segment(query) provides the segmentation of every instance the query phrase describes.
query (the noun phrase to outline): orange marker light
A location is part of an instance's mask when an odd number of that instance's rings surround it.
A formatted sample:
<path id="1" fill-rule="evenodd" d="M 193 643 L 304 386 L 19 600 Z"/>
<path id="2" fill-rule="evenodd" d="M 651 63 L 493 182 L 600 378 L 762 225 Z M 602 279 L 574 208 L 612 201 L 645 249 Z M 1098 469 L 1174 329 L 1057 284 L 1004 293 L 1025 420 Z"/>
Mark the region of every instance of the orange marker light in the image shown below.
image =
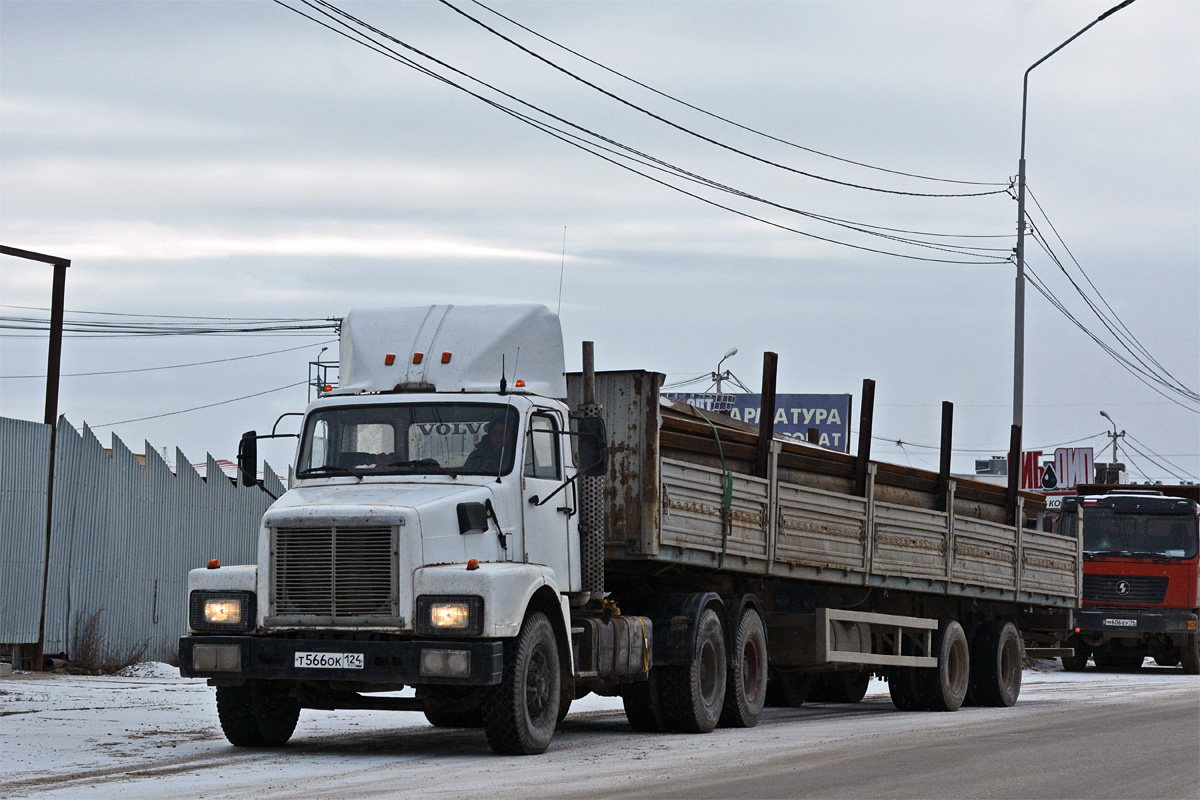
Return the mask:
<path id="1" fill-rule="evenodd" d="M 441 364 L 448 364 L 451 359 L 451 352 L 443 352 L 441 356 Z"/>
<path id="2" fill-rule="evenodd" d="M 385 365 L 390 366 L 394 364 L 395 359 L 395 355 L 390 353 L 385 355 Z"/>
<path id="3" fill-rule="evenodd" d="M 421 364 L 423 360 L 423 353 L 413 353 L 413 364 Z"/>
<path id="4" fill-rule="evenodd" d="M 477 570 L 479 567 L 479 561 L 476 559 L 470 559 L 466 566 L 468 570 Z"/>
<path id="5" fill-rule="evenodd" d="M 207 569 L 220 569 L 220 563 L 219 559 L 214 558 L 209 561 L 207 565 Z"/>
<path id="6" fill-rule="evenodd" d="M 323 391 L 327 392 L 331 392 L 332 390 L 332 386 L 331 384 L 327 384 L 323 387 Z"/>
<path id="7" fill-rule="evenodd" d="M 524 380 L 522 379 L 518 379 L 515 383 L 515 387 L 518 388 L 524 388 L 526 384 Z"/>

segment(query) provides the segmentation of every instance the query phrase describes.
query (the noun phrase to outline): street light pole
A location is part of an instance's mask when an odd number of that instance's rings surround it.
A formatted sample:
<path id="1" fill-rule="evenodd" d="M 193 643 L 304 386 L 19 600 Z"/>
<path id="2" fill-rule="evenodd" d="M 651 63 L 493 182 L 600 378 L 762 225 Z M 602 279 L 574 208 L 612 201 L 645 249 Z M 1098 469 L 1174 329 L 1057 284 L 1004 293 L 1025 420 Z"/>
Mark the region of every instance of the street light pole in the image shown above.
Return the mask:
<path id="1" fill-rule="evenodd" d="M 1017 195 L 1018 210 L 1016 255 L 1017 265 L 1015 304 L 1013 407 L 1013 425 L 1019 427 L 1023 425 L 1025 278 L 1024 250 L 1026 174 L 1025 157 L 1028 81 L 1030 72 L 1089 29 L 1119 10 L 1131 4 L 1135 0 L 1124 0 L 1101 15 L 1032 65 L 1025 71 L 1023 85 L 1020 155 L 1019 161 Z M 1015 468 L 1019 476 L 1020 464 L 1018 453 Z"/>
<path id="2" fill-rule="evenodd" d="M 735 346 L 726 353 L 718 363 L 717 371 L 712 374 L 712 378 L 716 385 L 716 394 L 722 394 L 722 381 L 731 376 L 721 371 L 721 366 L 725 360 L 737 354 L 738 350 Z"/>
<path id="3" fill-rule="evenodd" d="M 1113 427 L 1113 431 L 1111 435 L 1113 442 L 1113 452 L 1112 461 L 1114 465 L 1119 462 L 1118 453 L 1118 445 L 1117 441 L 1120 436 L 1124 435 L 1124 432 L 1118 433 L 1115 422 L 1105 411 L 1101 410 L 1100 415 L 1107 419 Z"/>

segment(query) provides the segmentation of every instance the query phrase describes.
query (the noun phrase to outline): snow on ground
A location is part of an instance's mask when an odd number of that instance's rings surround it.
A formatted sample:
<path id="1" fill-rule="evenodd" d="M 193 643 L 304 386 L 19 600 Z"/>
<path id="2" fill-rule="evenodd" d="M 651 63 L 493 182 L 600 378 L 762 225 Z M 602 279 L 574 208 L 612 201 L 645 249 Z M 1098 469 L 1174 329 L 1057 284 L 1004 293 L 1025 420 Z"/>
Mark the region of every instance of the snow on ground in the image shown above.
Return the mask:
<path id="1" fill-rule="evenodd" d="M 795 738 L 783 724 L 746 731 L 720 730 L 707 736 L 631 734 L 618 699 L 591 695 L 576 702 L 547 754 L 530 759 L 499 759 L 492 756 L 481 731 L 435 729 L 416 712 L 304 711 L 289 747 L 262 751 L 232 748 L 220 732 L 213 691 L 201 680 L 180 678 L 175 667 L 145 662 L 112 677 L 20 673 L 0 681 L 0 797 L 205 797 L 291 797 L 311 779 L 314 791 L 300 796 L 332 796 L 330 776 L 345 775 L 347 797 L 362 791 L 390 796 L 511 797 L 553 794 L 555 785 L 579 790 L 582 772 L 600 758 L 623 760 L 629 767 L 647 758 L 661 769 L 682 769 L 714 747 L 767 749 L 794 746 Z M 1064 673 L 1056 662 L 1040 662 L 1024 672 L 1020 708 L 1049 699 L 1115 697 L 1149 690 L 1200 693 L 1200 680 L 1176 670 L 1148 666 L 1140 673 Z M 875 680 L 861 705 L 810 704 L 800 709 L 770 709 L 771 720 L 789 724 L 821 721 L 820 733 L 809 747 L 840 737 L 870 735 L 873 724 L 861 717 L 891 710 L 886 683 Z M 919 715 L 924 724 L 945 725 L 949 717 L 996 713 L 995 709 L 965 709 L 955 715 Z"/>

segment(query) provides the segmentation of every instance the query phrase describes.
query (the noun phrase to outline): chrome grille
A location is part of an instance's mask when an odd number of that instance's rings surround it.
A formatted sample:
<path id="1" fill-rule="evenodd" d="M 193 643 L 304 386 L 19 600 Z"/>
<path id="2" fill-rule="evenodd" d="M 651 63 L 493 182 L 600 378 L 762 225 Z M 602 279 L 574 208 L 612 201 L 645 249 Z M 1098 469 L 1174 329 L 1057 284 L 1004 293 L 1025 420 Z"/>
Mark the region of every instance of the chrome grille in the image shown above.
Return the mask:
<path id="1" fill-rule="evenodd" d="M 1083 599 L 1087 601 L 1147 604 L 1160 604 L 1164 601 L 1168 585 L 1168 578 L 1164 576 L 1085 575 L 1083 577 Z"/>
<path id="2" fill-rule="evenodd" d="M 273 530 L 272 541 L 273 614 L 281 617 L 310 616 L 338 618 L 357 617 L 393 617 L 398 613 L 394 578 L 395 550 L 393 529 L 386 527 L 362 528 L 335 528 L 281 528 Z"/>

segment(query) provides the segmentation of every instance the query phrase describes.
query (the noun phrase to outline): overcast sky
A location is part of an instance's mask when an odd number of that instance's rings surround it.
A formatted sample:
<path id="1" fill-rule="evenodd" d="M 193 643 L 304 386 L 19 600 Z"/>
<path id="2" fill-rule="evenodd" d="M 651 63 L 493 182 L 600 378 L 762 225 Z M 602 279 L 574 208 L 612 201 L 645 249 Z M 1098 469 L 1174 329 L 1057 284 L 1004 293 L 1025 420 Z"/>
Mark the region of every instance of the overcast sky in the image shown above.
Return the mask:
<path id="1" fill-rule="evenodd" d="M 719 121 L 592 65 L 467 0 L 453 4 L 563 67 L 687 130 L 670 127 L 541 63 L 439 2 L 344 2 L 339 6 L 427 55 L 591 132 L 743 193 L 740 197 L 637 166 L 704 199 L 687 196 L 571 146 L 429 76 L 380 55 L 271 2 L 0 2 L 0 243 L 71 258 L 66 298 L 69 319 L 99 319 L 91 313 L 292 318 L 342 317 L 351 308 L 441 303 L 542 302 L 561 309 L 569 368 L 578 368 L 580 341 L 594 340 L 598 369 L 652 368 L 676 381 L 710 372 L 730 346 L 740 351 L 724 365 L 757 390 L 765 350 L 778 352 L 781 392 L 850 392 L 858 403 L 863 377 L 877 382 L 875 458 L 936 469 L 941 400 L 955 403 L 955 471 L 972 472 L 973 458 L 1005 452 L 1012 418 L 1013 342 L 1016 201 L 1003 189 L 1018 169 L 1023 71 L 1110 6 L 1112 2 L 497 2 L 488 6 L 552 40 L 657 90 L 776 139 Z M 1026 142 L 1031 219 L 1096 303 L 1096 293 L 1169 375 L 1195 393 L 1200 379 L 1200 3 L 1141 0 L 1100 23 L 1031 73 Z M 72 424 L 119 436 L 135 451 L 180 447 L 192 461 L 234 455 L 238 435 L 306 405 L 304 380 L 328 333 L 301 337 L 67 338 L 62 373 L 117 371 L 299 350 L 203 366 L 63 379 L 60 408 Z M 1200 476 L 1200 404 L 1134 378 L 1030 285 L 1027 297 L 1025 444 L 1049 450 L 1067 441 L 1107 448 L 1105 410 L 1128 435 L 1120 451 L 1136 480 Z M 46 335 L 6 329 L 0 339 L 0 414 L 40 421 L 44 388 L 45 369 Z M 0 258 L 0 316 L 46 316 L 50 294 L 49 266 Z M 1027 265 L 1087 328 L 1130 360 L 1039 244 L 1027 237 Z M 911 232 L 942 250 L 896 242 L 794 214 L 789 209 Z M 985 263 L 940 263 L 856 249 L 803 234 L 906 255 Z M 513 108 L 529 109 L 437 66 L 437 71 Z M 999 186 L 925 180 L 850 164 L 811 151 L 899 172 Z M 264 449 L 278 469 L 292 459 L 290 444 Z M 213 408 L 111 425 L 263 393 Z M 994 191 L 979 197 L 917 197 Z"/>

